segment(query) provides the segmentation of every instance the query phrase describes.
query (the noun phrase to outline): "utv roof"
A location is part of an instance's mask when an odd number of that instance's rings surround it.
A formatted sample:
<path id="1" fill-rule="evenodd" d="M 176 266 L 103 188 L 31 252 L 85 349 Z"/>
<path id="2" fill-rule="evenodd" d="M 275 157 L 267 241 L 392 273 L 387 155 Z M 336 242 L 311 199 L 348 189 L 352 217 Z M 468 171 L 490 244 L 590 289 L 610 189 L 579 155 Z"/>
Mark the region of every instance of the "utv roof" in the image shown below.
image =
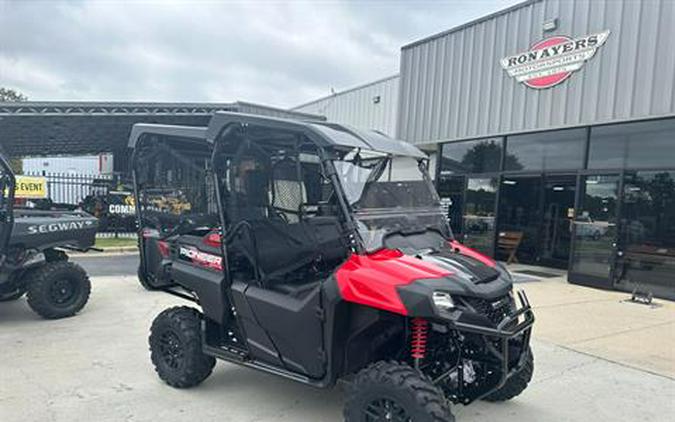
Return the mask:
<path id="1" fill-rule="evenodd" d="M 305 121 L 229 112 L 216 112 L 210 121 L 207 132 L 207 141 L 211 143 L 228 127 L 234 124 L 257 126 L 263 128 L 289 130 L 303 133 L 319 145 L 324 147 L 337 146 L 352 148 L 358 148 L 397 155 L 411 156 L 421 158 L 427 157 L 421 150 L 408 143 L 390 138 L 380 132 L 368 130 L 360 130 L 341 124 L 318 121 Z"/>
<path id="2" fill-rule="evenodd" d="M 138 123 L 140 124 L 133 124 L 128 145 L 131 148 L 135 148 L 142 135 L 151 134 L 184 138 L 188 138 L 196 140 L 206 140 L 207 127 L 186 126 Z"/>
<path id="3" fill-rule="evenodd" d="M 134 148 L 142 135 L 147 134 L 153 134 L 200 140 L 204 139 L 211 144 L 228 128 L 238 126 L 253 126 L 257 128 L 273 130 L 285 130 L 302 133 L 322 147 L 336 147 L 357 148 L 397 155 L 425 158 L 426 154 L 411 144 L 390 138 L 380 132 L 356 129 L 345 125 L 319 121 L 304 121 L 229 112 L 216 112 L 210 121 L 208 127 L 196 127 L 150 124 L 135 124 L 132 129 L 129 142 L 129 147 Z"/>

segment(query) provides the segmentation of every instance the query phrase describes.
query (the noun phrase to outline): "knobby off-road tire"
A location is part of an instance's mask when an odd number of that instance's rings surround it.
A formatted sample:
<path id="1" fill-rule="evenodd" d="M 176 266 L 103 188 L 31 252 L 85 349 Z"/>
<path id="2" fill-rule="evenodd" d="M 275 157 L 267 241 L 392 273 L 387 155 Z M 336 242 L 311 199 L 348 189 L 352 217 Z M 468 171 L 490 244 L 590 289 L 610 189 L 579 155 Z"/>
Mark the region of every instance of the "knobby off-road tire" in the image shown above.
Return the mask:
<path id="1" fill-rule="evenodd" d="M 395 362 L 377 362 L 359 372 L 356 376 L 354 382 L 347 387 L 344 415 L 346 422 L 367 422 L 385 420 L 395 422 L 399 421 L 428 422 L 455 422 L 454 417 L 441 390 L 432 384 L 428 378 L 406 364 Z"/>
<path id="2" fill-rule="evenodd" d="M 485 401 L 496 402 L 507 401 L 521 394 L 527 387 L 533 376 L 534 368 L 534 363 L 533 354 L 530 348 L 528 348 L 526 357 L 523 366 L 508 380 L 504 386 L 484 398 Z"/>
<path id="3" fill-rule="evenodd" d="M 216 362 L 214 357 L 205 355 L 202 350 L 201 313 L 194 308 L 186 307 L 173 307 L 162 312 L 155 319 L 152 325 L 149 341 L 151 354 L 151 359 L 160 378 L 168 384 L 177 388 L 187 388 L 195 386 L 201 383 L 211 374 Z"/>
<path id="4" fill-rule="evenodd" d="M 89 299 L 91 288 L 91 283 L 84 269 L 78 265 L 67 261 L 48 262 L 26 275 L 28 305 L 39 315 L 48 319 L 58 319 L 73 316 L 83 308 Z"/>

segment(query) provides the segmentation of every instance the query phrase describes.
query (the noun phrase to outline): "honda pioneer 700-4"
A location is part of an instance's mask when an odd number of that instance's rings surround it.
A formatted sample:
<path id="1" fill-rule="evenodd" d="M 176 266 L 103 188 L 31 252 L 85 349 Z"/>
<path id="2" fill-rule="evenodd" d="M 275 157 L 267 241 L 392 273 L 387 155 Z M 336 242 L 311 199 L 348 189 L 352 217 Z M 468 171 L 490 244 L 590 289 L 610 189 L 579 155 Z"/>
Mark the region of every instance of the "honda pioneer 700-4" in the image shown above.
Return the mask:
<path id="1" fill-rule="evenodd" d="M 206 128 L 136 124 L 130 137 L 141 250 L 139 276 L 145 288 L 165 291 L 190 300 L 202 309 L 177 307 L 165 310 L 154 319 L 149 339 L 152 361 L 160 378 L 173 387 L 186 388 L 199 384 L 211 374 L 217 358 L 317 387 L 329 387 L 342 380 L 348 385 L 344 415 L 348 422 L 383 421 L 453 421 L 450 403 L 467 404 L 479 399 L 498 401 L 514 398 L 526 388 L 533 374 L 533 358 L 529 343 L 534 317 L 524 292 L 513 293 L 512 278 L 503 266 L 455 241 L 427 170 L 428 157 L 414 146 L 376 133 L 324 122 L 306 122 L 230 113 L 216 113 Z"/>
<path id="2" fill-rule="evenodd" d="M 85 251 L 91 249 L 94 244 L 97 227 L 97 219 L 83 212 L 69 211 L 21 209 L 14 207 L 14 195 L 16 179 L 7 161 L 0 154 L 0 302 L 16 300 L 26 294 L 29 306 L 42 317 L 50 319 L 69 317 L 80 311 L 87 302 L 91 291 L 90 281 L 85 271 L 79 265 L 69 262 L 66 251 L 71 250 Z"/>

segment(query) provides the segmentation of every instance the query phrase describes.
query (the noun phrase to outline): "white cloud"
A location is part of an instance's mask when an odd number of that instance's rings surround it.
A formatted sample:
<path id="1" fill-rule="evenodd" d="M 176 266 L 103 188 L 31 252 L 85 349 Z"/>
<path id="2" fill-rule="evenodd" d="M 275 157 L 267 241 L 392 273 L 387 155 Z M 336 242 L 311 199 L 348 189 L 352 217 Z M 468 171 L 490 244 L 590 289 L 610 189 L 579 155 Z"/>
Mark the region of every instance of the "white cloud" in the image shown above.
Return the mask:
<path id="1" fill-rule="evenodd" d="M 19 89 L 34 100 L 246 101 L 289 107 L 328 93 L 330 88 L 342 89 L 398 72 L 399 49 L 404 44 L 513 4 L 516 0 L 390 1 L 299 1 L 291 2 L 269 1 L 229 2 L 205 1 L 171 1 L 157 2 L 99 1 L 81 2 L 0 0 L 0 85 Z"/>

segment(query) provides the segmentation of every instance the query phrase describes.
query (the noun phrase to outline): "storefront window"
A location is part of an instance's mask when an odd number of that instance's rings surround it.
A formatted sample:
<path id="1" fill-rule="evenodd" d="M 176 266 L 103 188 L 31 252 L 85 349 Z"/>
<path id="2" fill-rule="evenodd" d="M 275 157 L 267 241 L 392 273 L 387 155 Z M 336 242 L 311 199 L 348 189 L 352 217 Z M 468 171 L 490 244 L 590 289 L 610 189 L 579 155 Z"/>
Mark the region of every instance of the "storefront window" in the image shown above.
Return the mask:
<path id="1" fill-rule="evenodd" d="M 589 158 L 589 168 L 595 169 L 624 168 L 644 168 L 671 167 L 675 165 L 673 158 L 673 149 L 675 145 L 675 119 L 650 121 L 594 127 L 591 130 Z"/>
<path id="2" fill-rule="evenodd" d="M 479 173 L 496 172 L 501 170 L 501 165 L 503 146 L 503 138 L 490 138 L 488 139 L 450 143 L 442 145 L 441 175 Z"/>
<path id="3" fill-rule="evenodd" d="M 495 211 L 497 187 L 499 183 L 497 178 L 473 178 L 468 180 L 466 194 L 466 199 L 464 209 L 464 242 L 466 245 L 490 256 L 493 254 L 493 243 L 495 227 Z"/>
<path id="4" fill-rule="evenodd" d="M 578 169 L 583 168 L 583 163 L 585 150 L 586 128 L 578 129 L 562 130 L 521 135 L 511 136 L 507 138 L 505 169 L 510 171 L 531 170 L 545 170 Z"/>
<path id="5" fill-rule="evenodd" d="M 465 178 L 461 176 L 455 177 L 442 177 L 438 180 L 437 189 L 441 200 L 441 204 L 447 211 L 447 216 L 452 230 L 455 236 L 460 240 L 462 236 L 462 212 L 465 183 Z"/>
<path id="6" fill-rule="evenodd" d="M 675 283 L 672 277 L 675 272 L 675 172 L 650 172 L 627 173 L 624 184 L 622 242 L 625 252 L 623 266 L 619 268 L 621 283 L 627 283 L 630 289 L 637 282 L 671 290 Z"/>

